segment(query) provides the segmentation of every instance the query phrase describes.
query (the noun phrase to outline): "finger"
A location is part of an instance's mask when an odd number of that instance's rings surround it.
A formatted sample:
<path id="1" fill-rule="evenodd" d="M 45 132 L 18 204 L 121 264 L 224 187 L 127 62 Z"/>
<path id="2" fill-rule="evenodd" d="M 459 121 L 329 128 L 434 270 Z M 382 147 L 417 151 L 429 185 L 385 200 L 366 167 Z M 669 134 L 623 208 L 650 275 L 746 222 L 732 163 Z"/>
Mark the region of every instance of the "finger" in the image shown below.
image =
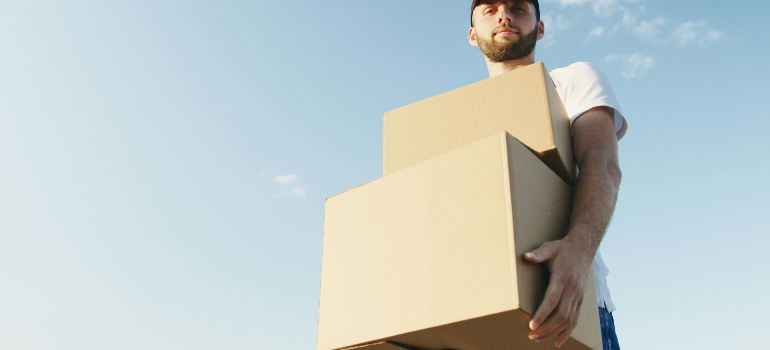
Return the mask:
<path id="1" fill-rule="evenodd" d="M 557 347 L 561 347 L 569 338 L 571 333 L 574 329 L 576 327 L 577 323 L 575 322 L 567 327 L 563 330 L 559 334 L 555 343 L 556 348 Z"/>
<path id="2" fill-rule="evenodd" d="M 542 342 L 547 341 L 553 338 L 558 335 L 563 331 L 569 326 L 569 323 L 565 322 L 560 324 L 547 333 L 542 336 L 536 337 L 534 338 L 538 342 Z"/>
<path id="3" fill-rule="evenodd" d="M 574 298 L 571 298 L 564 294 L 557 308 L 536 331 L 530 332 L 538 342 L 553 338 L 559 334 L 572 323 L 574 310 Z"/>
<path id="4" fill-rule="evenodd" d="M 540 326 L 558 305 L 564 290 L 564 285 L 552 275 L 550 279 L 549 285 L 546 291 L 544 299 L 530 322 L 530 329 L 534 331 Z"/>
<path id="5" fill-rule="evenodd" d="M 540 263 L 544 262 L 548 260 L 553 256 L 554 250 L 548 243 L 545 243 L 539 247 L 539 248 L 529 252 L 524 255 L 527 260 L 534 263 Z"/>
<path id="6" fill-rule="evenodd" d="M 581 297 L 576 304 L 575 302 L 575 307 L 573 311 L 574 315 L 574 322 L 559 333 L 557 337 L 555 345 L 560 348 L 567 340 L 578 323 L 583 300 Z"/>

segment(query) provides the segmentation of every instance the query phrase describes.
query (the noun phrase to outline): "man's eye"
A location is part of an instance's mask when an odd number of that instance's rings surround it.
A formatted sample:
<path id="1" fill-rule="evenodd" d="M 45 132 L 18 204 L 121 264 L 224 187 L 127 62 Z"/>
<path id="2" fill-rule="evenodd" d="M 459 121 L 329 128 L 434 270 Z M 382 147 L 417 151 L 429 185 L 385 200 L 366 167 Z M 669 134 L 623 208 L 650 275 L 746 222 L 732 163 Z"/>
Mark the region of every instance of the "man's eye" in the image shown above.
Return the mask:
<path id="1" fill-rule="evenodd" d="M 484 11 L 484 14 L 490 14 L 494 12 L 494 10 L 492 9 L 488 9 Z"/>

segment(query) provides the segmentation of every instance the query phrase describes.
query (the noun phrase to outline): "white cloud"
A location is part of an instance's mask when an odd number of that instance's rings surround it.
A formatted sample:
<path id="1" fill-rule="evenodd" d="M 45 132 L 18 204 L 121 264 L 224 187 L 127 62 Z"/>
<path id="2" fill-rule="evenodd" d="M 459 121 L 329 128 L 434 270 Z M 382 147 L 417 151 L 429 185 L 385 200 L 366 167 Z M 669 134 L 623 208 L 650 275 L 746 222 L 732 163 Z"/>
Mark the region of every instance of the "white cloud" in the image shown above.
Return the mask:
<path id="1" fill-rule="evenodd" d="M 284 175 L 280 175 L 279 170 L 273 169 L 271 169 L 259 172 L 260 176 L 268 178 L 277 191 L 273 198 L 279 198 L 287 196 L 305 198 L 308 196 L 310 187 L 303 185 L 298 181 L 300 177 L 299 175 L 290 173 Z M 292 185 L 289 187 L 283 187 L 287 185 Z M 292 188 L 288 190 L 287 188 Z"/>
<path id="2" fill-rule="evenodd" d="M 566 20 L 563 14 L 560 14 L 554 18 L 550 15 L 547 15 L 542 18 L 544 24 L 548 24 L 548 28 L 552 31 L 558 32 L 563 31 L 567 29 L 571 26 L 570 22 Z"/>
<path id="3" fill-rule="evenodd" d="M 714 41 L 712 40 L 717 40 L 723 37 L 724 35 L 723 33 L 717 30 L 712 30 L 707 33 L 707 35 L 706 39 L 709 40 Z"/>
<path id="4" fill-rule="evenodd" d="M 541 19 L 544 23 L 545 31 L 546 34 L 542 40 L 537 44 L 541 47 L 547 47 L 552 46 L 555 42 L 555 38 L 557 38 L 559 33 L 567 30 L 572 24 L 566 20 L 564 15 L 560 14 L 555 17 L 549 14 L 548 15 L 542 16 Z"/>
<path id="5" fill-rule="evenodd" d="M 272 198 L 279 198 L 288 196 L 295 197 L 305 198 L 308 196 L 310 188 L 309 186 L 296 186 L 289 190 L 279 190 Z"/>
<path id="6" fill-rule="evenodd" d="M 629 79 L 639 78 L 643 77 L 650 68 L 654 65 L 654 61 L 652 57 L 642 55 L 638 53 L 630 55 L 616 55 L 610 54 L 603 60 L 610 62 L 618 62 L 622 63 L 624 69 L 622 75 L 624 78 Z"/>
<path id="7" fill-rule="evenodd" d="M 588 40 L 589 39 L 593 37 L 601 37 L 603 36 L 605 32 L 605 28 L 602 26 L 597 26 L 592 29 L 588 36 Z"/>
<path id="8" fill-rule="evenodd" d="M 638 17 L 629 10 L 625 8 L 622 9 L 623 15 L 623 16 L 621 20 L 616 26 L 614 30 L 622 26 L 628 28 L 632 27 L 637 21 Z"/>
<path id="9" fill-rule="evenodd" d="M 309 188 L 308 186 L 302 186 L 300 187 L 296 187 L 291 190 L 291 193 L 302 198 L 304 198 L 307 196 Z"/>
<path id="10" fill-rule="evenodd" d="M 542 2 L 553 2 L 557 3 L 563 7 L 565 6 L 572 5 L 581 5 L 588 2 L 593 1 L 591 0 L 545 0 Z"/>
<path id="11" fill-rule="evenodd" d="M 294 182 L 298 179 L 298 175 L 294 174 L 288 174 L 286 175 L 278 176 L 274 176 L 273 179 L 277 182 L 281 184 L 290 184 Z"/>
<path id="12" fill-rule="evenodd" d="M 630 56 L 626 61 L 629 67 L 628 71 L 624 73 L 624 77 L 629 78 L 633 78 L 640 77 L 644 76 L 649 69 L 654 65 L 654 61 L 652 57 L 647 56 L 647 57 L 641 55 L 637 53 Z"/>
<path id="13" fill-rule="evenodd" d="M 603 17 L 607 17 L 613 14 L 618 8 L 618 3 L 614 0 L 593 0 L 594 4 L 593 7 L 594 11 L 598 16 Z"/>
<path id="14" fill-rule="evenodd" d="M 612 35 L 616 33 L 619 29 L 624 28 L 631 28 L 637 23 L 638 17 L 625 7 L 621 7 L 620 9 L 623 14 L 621 20 L 613 27 L 611 31 L 609 31 L 608 35 Z"/>
<path id="15" fill-rule="evenodd" d="M 706 23 L 697 23 L 690 21 L 688 21 L 679 26 L 673 33 L 674 37 L 678 40 L 680 45 L 683 45 L 694 41 L 697 36 L 696 28 L 701 25 L 703 25 Z"/>
<path id="16" fill-rule="evenodd" d="M 543 2 L 557 3 L 562 7 L 573 5 L 581 6 L 585 4 L 591 4 L 595 14 L 601 17 L 606 17 L 612 14 L 619 9 L 620 5 L 618 0 L 544 0 Z M 625 0 L 625 2 L 635 2 L 638 0 Z"/>
<path id="17" fill-rule="evenodd" d="M 725 35 L 719 30 L 708 29 L 705 20 L 701 20 L 697 22 L 689 21 L 683 23 L 675 29 L 672 35 L 675 41 L 681 46 L 697 42 L 700 46 L 705 47 L 707 46 L 712 42 L 720 39 Z"/>
<path id="18" fill-rule="evenodd" d="M 648 21 L 646 20 L 641 21 L 638 25 L 634 27 L 633 31 L 635 35 L 643 40 L 653 42 L 659 42 L 659 35 L 661 31 L 660 29 L 666 22 L 662 15 Z"/>
<path id="19" fill-rule="evenodd" d="M 586 37 L 586 41 L 600 37 L 612 37 L 620 31 L 631 34 L 641 40 L 655 44 L 668 45 L 676 44 L 681 46 L 695 44 L 705 47 L 724 38 L 725 34 L 719 30 L 708 27 L 705 20 L 695 21 L 687 21 L 681 24 L 672 31 L 672 25 L 664 16 L 652 14 L 652 18 L 645 20 L 640 20 L 640 16 L 649 11 L 642 3 L 646 0 L 542 0 L 541 3 L 551 3 L 563 8 L 571 7 L 567 16 L 545 14 L 542 18 L 546 25 L 546 36 L 541 46 L 552 46 L 554 42 L 550 38 L 555 33 L 566 30 L 574 26 L 576 19 L 586 15 L 585 10 L 590 11 L 603 22 L 595 24 Z M 616 25 L 607 27 L 606 21 L 616 21 Z M 584 10 L 579 12 L 573 11 L 581 6 Z"/>

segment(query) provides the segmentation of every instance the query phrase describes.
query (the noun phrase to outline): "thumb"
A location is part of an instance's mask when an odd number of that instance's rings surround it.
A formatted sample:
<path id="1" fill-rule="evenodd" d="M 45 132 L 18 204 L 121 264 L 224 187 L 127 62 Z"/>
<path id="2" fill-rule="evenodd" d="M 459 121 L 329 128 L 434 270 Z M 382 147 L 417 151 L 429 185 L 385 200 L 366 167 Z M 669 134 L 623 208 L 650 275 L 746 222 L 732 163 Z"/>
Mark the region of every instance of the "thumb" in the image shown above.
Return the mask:
<path id="1" fill-rule="evenodd" d="M 529 252 L 524 255 L 527 260 L 534 263 L 541 263 L 547 261 L 552 257 L 553 251 L 548 245 L 544 244 L 539 247 L 539 248 Z"/>

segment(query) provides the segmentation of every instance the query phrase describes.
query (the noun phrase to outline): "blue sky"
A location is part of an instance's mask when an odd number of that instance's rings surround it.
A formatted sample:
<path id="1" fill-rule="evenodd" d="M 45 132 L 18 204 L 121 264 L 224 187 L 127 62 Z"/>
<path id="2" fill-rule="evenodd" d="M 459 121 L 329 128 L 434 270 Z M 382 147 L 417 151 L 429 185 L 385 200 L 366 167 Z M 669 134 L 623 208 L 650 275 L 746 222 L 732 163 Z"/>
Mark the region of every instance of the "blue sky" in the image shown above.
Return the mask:
<path id="1" fill-rule="evenodd" d="M 0 1 L 0 349 L 306 349 L 316 347 L 324 198 L 382 176 L 382 113 L 489 77 L 480 52 L 467 43 L 470 1 L 309 2 L 223 1 Z M 543 0 L 541 6 L 547 36 L 538 44 L 537 57 L 551 69 L 586 60 L 599 66 L 611 81 L 631 127 L 619 146 L 623 181 L 615 218 L 602 246 L 617 311 L 615 316 L 623 349 L 757 349 L 770 347 L 765 333 L 769 326 L 768 231 L 768 118 L 766 81 L 770 76 L 765 2 L 618 0 Z"/>

